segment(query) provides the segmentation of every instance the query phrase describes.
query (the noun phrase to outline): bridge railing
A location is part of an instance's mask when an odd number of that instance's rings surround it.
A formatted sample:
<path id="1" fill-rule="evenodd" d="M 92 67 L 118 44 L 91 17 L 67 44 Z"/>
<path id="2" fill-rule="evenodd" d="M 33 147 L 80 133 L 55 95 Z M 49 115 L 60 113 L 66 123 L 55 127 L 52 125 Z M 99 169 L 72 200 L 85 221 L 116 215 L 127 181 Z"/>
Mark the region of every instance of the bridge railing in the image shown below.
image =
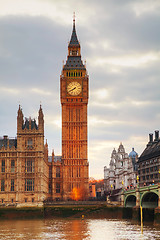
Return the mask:
<path id="1" fill-rule="evenodd" d="M 131 194 L 131 193 L 135 193 L 137 189 L 139 192 L 144 192 L 144 191 L 157 189 L 159 185 L 158 184 L 154 184 L 154 185 L 145 186 L 141 187 L 139 187 L 132 189 L 126 189 L 122 192 L 126 195 Z"/>

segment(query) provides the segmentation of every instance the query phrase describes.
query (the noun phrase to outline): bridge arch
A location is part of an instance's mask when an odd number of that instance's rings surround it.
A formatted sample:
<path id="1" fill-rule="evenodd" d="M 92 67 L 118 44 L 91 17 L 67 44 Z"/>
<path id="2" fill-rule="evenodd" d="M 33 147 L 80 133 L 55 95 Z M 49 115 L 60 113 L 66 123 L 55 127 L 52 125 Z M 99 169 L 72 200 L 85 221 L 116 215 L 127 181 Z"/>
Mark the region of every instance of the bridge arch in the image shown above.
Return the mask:
<path id="1" fill-rule="evenodd" d="M 125 207 L 131 207 L 129 208 L 136 206 L 136 196 L 134 195 L 128 195 L 125 200 Z"/>
<path id="2" fill-rule="evenodd" d="M 144 193 L 143 193 L 140 200 L 140 205 L 144 208 L 154 208 L 158 207 L 158 201 L 159 197 L 157 193 L 153 191 L 149 191 Z"/>

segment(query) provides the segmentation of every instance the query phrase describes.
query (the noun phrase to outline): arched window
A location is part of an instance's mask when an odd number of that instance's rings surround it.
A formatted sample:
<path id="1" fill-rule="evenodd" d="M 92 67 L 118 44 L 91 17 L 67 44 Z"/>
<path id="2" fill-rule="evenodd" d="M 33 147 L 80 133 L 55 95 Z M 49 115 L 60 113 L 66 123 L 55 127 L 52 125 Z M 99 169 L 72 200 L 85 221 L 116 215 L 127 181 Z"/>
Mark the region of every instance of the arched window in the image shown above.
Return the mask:
<path id="1" fill-rule="evenodd" d="M 31 138 L 29 138 L 27 142 L 27 146 L 28 148 L 32 148 L 33 144 L 33 142 Z"/>
<path id="2" fill-rule="evenodd" d="M 72 50 L 72 54 L 73 56 L 77 56 L 78 55 L 78 51 L 76 50 Z"/>

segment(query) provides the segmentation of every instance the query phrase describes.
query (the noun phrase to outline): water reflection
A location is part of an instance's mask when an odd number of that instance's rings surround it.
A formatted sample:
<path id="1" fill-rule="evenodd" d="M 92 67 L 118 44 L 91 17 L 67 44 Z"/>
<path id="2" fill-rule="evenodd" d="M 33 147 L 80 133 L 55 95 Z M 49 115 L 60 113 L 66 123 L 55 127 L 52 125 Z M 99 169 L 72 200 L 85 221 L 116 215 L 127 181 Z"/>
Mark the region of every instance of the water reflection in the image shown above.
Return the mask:
<path id="1" fill-rule="evenodd" d="M 148 225 L 144 225 L 144 233 L 142 236 L 140 225 L 134 223 L 129 221 L 122 220 L 94 219 L 87 219 L 83 220 L 79 219 L 48 219 L 44 220 L 8 220 L 0 222 L 0 240 L 16 240 L 20 239 L 27 240 L 34 240 L 38 239 L 46 240 L 50 239 L 59 240 L 103 240 L 103 239 L 110 240 L 146 240 L 150 239 L 156 240 L 160 239 L 160 226 Z"/>
<path id="2" fill-rule="evenodd" d="M 39 236 L 41 235 L 41 230 L 39 229 L 42 229 L 44 225 L 42 220 L 38 220 L 34 221 L 30 220 L 29 221 L 25 220 L 6 220 L 2 222 L 0 222 L 0 238 L 1 240 L 6 239 L 27 239 L 25 240 L 31 239 L 43 239 Z M 34 235 L 34 238 L 33 237 Z"/>
<path id="3" fill-rule="evenodd" d="M 86 221 L 77 219 L 72 219 L 74 220 L 68 219 L 69 220 L 63 219 L 59 219 L 53 220 L 53 219 L 51 220 L 45 220 L 45 225 L 43 235 L 44 239 L 59 239 L 72 240 L 70 239 L 76 240 L 89 239 L 88 236 L 88 224 Z M 48 231 L 46 232 L 45 227 L 49 225 L 50 226 L 48 229 Z M 50 238 L 45 238 L 47 232 L 50 236 Z"/>

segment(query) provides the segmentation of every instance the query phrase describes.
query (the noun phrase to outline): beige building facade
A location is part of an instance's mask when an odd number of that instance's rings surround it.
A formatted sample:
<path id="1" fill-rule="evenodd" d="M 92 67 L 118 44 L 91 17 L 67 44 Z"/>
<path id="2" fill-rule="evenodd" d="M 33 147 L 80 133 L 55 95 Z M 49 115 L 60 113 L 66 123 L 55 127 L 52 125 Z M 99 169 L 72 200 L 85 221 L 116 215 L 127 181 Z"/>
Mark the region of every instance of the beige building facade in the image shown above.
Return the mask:
<path id="1" fill-rule="evenodd" d="M 67 200 L 71 199 L 78 200 L 83 200 L 88 197 L 89 185 L 88 181 L 89 177 L 88 170 L 88 143 L 87 128 L 88 82 L 89 80 L 86 68 L 81 59 L 81 51 L 80 44 L 77 38 L 74 19 L 72 33 L 68 48 L 68 55 L 66 63 L 63 67 L 60 79 L 60 89 L 62 113 L 62 156 L 56 156 L 52 151 L 52 156 L 48 156 L 48 147 L 47 140 L 44 145 L 44 116 L 41 105 L 38 114 L 38 124 L 35 119 L 28 118 L 24 118 L 21 106 L 19 106 L 17 117 L 17 137 L 14 139 L 9 139 L 7 135 L 0 139 L 0 205 L 21 207 L 26 206 L 42 206 L 44 201 L 61 200 Z"/>
<path id="2" fill-rule="evenodd" d="M 45 154 L 46 148 L 44 145 L 44 119 L 43 112 L 41 106 L 40 107 L 38 115 L 38 125 L 36 121 L 30 118 L 24 120 L 23 112 L 20 106 L 19 106 L 17 118 L 17 139 L 9 139 L 6 135 L 0 141 L 0 161 L 1 165 L 0 178 L 1 183 L 0 184 L 1 189 L 0 196 L 0 203 L 3 205 L 30 206 L 41 206 L 43 202 L 48 196 L 48 173 L 49 175 L 48 166 L 48 156 Z"/>

